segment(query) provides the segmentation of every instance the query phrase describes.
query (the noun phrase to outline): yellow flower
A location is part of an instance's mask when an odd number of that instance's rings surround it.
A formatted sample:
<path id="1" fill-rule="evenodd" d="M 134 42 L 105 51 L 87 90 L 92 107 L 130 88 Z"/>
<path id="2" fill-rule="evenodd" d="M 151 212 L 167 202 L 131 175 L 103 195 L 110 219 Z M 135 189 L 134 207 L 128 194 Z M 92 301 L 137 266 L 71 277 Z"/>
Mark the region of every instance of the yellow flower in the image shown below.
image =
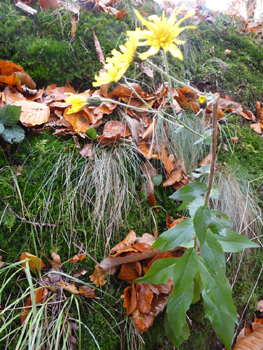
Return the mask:
<path id="1" fill-rule="evenodd" d="M 65 95 L 69 95 L 70 96 L 65 99 L 66 103 L 73 105 L 67 109 L 67 114 L 71 114 L 76 113 L 88 106 L 97 106 L 101 105 L 102 102 L 100 97 L 98 96 L 91 96 L 75 95 L 71 93 L 65 93 Z"/>
<path id="2" fill-rule="evenodd" d="M 79 112 L 79 111 L 88 106 L 88 97 L 83 96 L 79 95 L 75 95 L 71 93 L 64 93 L 70 96 L 65 99 L 66 103 L 73 105 L 68 109 L 67 113 L 70 114 Z"/>
<path id="3" fill-rule="evenodd" d="M 207 101 L 205 96 L 200 96 L 199 99 L 199 104 L 200 108 L 204 108 L 202 109 L 206 108 L 207 105 Z"/>
<path id="4" fill-rule="evenodd" d="M 105 66 L 106 72 L 100 72 L 99 76 L 95 76 L 96 82 L 93 82 L 93 86 L 100 86 L 114 81 L 117 82 L 121 78 L 128 68 L 131 63 L 133 62 L 136 51 L 136 46 L 137 40 L 136 38 L 132 38 L 123 45 L 119 46 L 121 52 L 114 49 L 112 52 L 113 57 L 109 58 L 106 58 L 106 64 Z"/>
<path id="5" fill-rule="evenodd" d="M 188 26 L 180 28 L 179 29 L 179 25 L 186 19 L 195 14 L 195 10 L 192 11 L 187 14 L 176 23 L 176 17 L 179 12 L 184 8 L 184 4 L 176 11 L 174 10 L 170 18 L 166 18 L 163 11 L 162 18 L 155 15 L 150 16 L 148 21 L 141 16 L 137 10 L 135 10 L 135 14 L 140 20 L 149 30 L 141 30 L 137 28 L 136 31 L 127 31 L 127 35 L 132 38 L 147 40 L 146 41 L 137 43 L 137 46 L 142 46 L 147 45 L 151 46 L 149 50 L 139 55 L 139 58 L 143 60 L 151 56 L 157 54 L 161 47 L 165 52 L 169 51 L 173 56 L 178 58 L 182 61 L 183 55 L 176 45 L 184 44 L 185 42 L 178 39 L 177 38 L 181 32 L 188 28 L 196 28 L 193 26 Z"/>

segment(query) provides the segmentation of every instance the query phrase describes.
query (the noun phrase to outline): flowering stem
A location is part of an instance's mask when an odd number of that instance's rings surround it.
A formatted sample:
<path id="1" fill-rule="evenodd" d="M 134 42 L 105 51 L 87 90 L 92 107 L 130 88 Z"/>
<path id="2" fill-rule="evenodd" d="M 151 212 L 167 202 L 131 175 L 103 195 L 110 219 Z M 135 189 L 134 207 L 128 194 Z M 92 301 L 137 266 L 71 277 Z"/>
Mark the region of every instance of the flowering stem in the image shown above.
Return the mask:
<path id="1" fill-rule="evenodd" d="M 167 59 L 166 53 L 167 52 L 163 51 L 163 54 L 166 71 L 166 74 L 168 81 L 169 95 L 170 93 L 169 100 L 170 98 L 170 103 L 172 107 L 174 116 L 176 117 L 174 118 L 177 118 L 176 113 L 173 102 L 172 90 L 171 81 L 169 73 L 169 67 Z"/>
<path id="2" fill-rule="evenodd" d="M 168 122 L 173 124 L 176 125 L 178 125 L 172 122 L 168 119 L 163 117 L 162 114 L 164 114 L 168 116 L 169 117 L 171 117 L 172 116 L 164 111 L 157 111 L 151 108 L 149 109 L 140 108 L 138 107 L 125 104 L 111 99 L 107 99 L 101 98 L 101 103 L 111 103 L 119 105 L 126 108 L 133 109 L 139 111 L 150 113 L 154 113 L 159 115 L 162 118 Z M 179 125 L 186 129 L 192 133 L 202 138 L 204 137 L 202 136 L 204 135 L 200 134 L 187 126 L 186 124 L 181 121 L 180 121 L 178 117 L 175 117 L 175 118 Z"/>
<path id="3" fill-rule="evenodd" d="M 186 87 L 199 94 L 202 93 L 202 95 L 213 96 L 214 98 L 214 95 L 210 93 L 200 92 L 200 91 L 185 83 L 177 79 L 172 76 L 170 76 L 168 72 L 164 72 L 163 70 L 153 63 L 147 59 L 146 62 L 156 70 L 160 72 L 161 74 L 165 74 L 165 75 L 167 78 L 172 80 L 178 84 L 184 87 Z"/>

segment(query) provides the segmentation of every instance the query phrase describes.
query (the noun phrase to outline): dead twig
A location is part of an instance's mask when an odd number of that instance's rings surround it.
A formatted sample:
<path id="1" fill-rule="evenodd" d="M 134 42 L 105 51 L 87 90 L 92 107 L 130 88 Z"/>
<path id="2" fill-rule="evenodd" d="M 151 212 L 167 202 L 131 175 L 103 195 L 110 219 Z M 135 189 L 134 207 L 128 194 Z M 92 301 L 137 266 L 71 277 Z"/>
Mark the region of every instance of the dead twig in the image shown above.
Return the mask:
<path id="1" fill-rule="evenodd" d="M 59 226 L 55 224 L 43 223 L 33 222 L 29 221 L 26 219 L 20 216 L 16 213 L 10 208 L 9 203 L 6 203 L 3 198 L 0 197 L 1 202 L 5 205 L 8 210 L 17 218 L 21 220 L 25 223 L 41 227 L 45 226 L 52 227 L 57 227 Z"/>

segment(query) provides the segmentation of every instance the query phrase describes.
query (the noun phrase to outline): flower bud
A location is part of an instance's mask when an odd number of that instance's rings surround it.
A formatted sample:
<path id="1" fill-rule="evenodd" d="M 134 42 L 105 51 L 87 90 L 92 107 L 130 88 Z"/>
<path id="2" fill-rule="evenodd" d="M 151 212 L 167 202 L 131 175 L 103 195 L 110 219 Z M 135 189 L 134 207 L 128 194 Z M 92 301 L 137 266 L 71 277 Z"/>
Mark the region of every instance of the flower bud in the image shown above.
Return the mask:
<path id="1" fill-rule="evenodd" d="M 205 108 L 207 107 L 207 100 L 205 96 L 200 96 L 199 99 L 199 104 L 200 108 L 204 109 Z"/>

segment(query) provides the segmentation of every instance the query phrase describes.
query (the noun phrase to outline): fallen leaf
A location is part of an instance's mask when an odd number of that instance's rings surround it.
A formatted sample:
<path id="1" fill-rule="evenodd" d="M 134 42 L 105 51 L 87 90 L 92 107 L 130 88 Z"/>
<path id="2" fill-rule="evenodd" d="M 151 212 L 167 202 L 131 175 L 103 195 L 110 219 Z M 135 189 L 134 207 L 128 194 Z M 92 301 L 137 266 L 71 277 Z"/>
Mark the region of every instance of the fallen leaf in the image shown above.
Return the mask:
<path id="1" fill-rule="evenodd" d="M 79 152 L 79 153 L 85 160 L 88 157 L 90 157 L 90 160 L 94 159 L 94 155 L 95 156 L 93 148 L 91 144 L 86 144 Z"/>
<path id="2" fill-rule="evenodd" d="M 96 265 L 93 274 L 89 276 L 91 280 L 96 286 L 97 287 L 105 285 L 106 281 L 105 279 L 106 273 L 106 272 L 100 265 Z"/>
<path id="3" fill-rule="evenodd" d="M 95 298 L 95 294 L 94 290 L 96 289 L 93 289 L 88 286 L 80 286 L 79 289 L 79 293 L 83 295 L 88 298 Z"/>
<path id="4" fill-rule="evenodd" d="M 107 137 L 117 136 L 118 134 L 122 137 L 127 137 L 131 135 L 131 132 L 128 127 L 126 123 L 120 121 L 112 120 L 107 122 L 106 121 L 103 131 L 103 135 Z"/>
<path id="5" fill-rule="evenodd" d="M 81 292 L 76 288 L 75 284 L 68 284 L 65 282 L 59 282 L 58 280 L 57 284 L 59 285 L 65 290 L 71 293 L 75 294 L 79 294 Z"/>
<path id="6" fill-rule="evenodd" d="M 237 143 L 239 140 L 239 138 L 237 137 L 231 137 L 229 140 L 229 142 L 233 143 Z"/>
<path id="7" fill-rule="evenodd" d="M 74 263 L 85 259 L 87 254 L 88 253 L 81 253 L 83 254 L 78 254 L 73 257 L 74 258 L 69 259 L 70 262 Z"/>
<path id="8" fill-rule="evenodd" d="M 127 315 L 129 316 L 135 310 L 137 303 L 136 290 L 136 286 L 137 285 L 133 284 L 132 285 L 128 287 L 124 290 L 124 294 L 120 297 L 124 298 L 124 306 L 126 309 Z"/>
<path id="9" fill-rule="evenodd" d="M 110 250 L 110 253 L 119 252 L 120 252 L 125 249 L 129 247 L 133 244 L 135 243 L 136 239 L 136 234 L 135 232 L 131 230 L 127 236 L 126 236 L 124 240 L 119 243 Z"/>
<path id="10" fill-rule="evenodd" d="M 200 163 L 198 166 L 200 167 L 205 166 L 211 164 L 212 157 L 212 153 L 209 153 Z"/>
<path id="11" fill-rule="evenodd" d="M 134 266 L 133 263 L 125 263 L 123 264 L 122 264 L 120 272 L 118 276 L 119 279 L 129 282 L 132 282 L 139 277 L 139 275 Z"/>
<path id="12" fill-rule="evenodd" d="M 46 266 L 40 258 L 36 257 L 36 256 L 26 252 L 24 252 L 21 254 L 20 261 L 26 260 L 25 259 L 27 258 L 28 260 L 29 268 L 35 270 L 40 270 L 40 271 Z M 20 264 L 24 267 L 26 267 L 26 262 L 24 262 Z"/>
<path id="13" fill-rule="evenodd" d="M 22 166 L 19 166 L 16 170 L 16 175 L 18 176 L 22 175 L 23 170 Z"/>
<path id="14" fill-rule="evenodd" d="M 150 203 L 152 207 L 155 207 L 156 212 L 159 212 L 159 210 L 160 209 L 156 208 L 156 202 L 155 197 L 153 193 L 149 194 L 147 198 Z"/>
<path id="15" fill-rule="evenodd" d="M 137 329 L 141 332 L 143 332 L 147 330 L 153 323 L 154 319 L 154 317 L 152 314 L 148 313 L 147 314 L 143 313 L 136 309 L 132 314 L 133 320 L 135 324 Z"/>
<path id="16" fill-rule="evenodd" d="M 17 101 L 13 103 L 12 104 L 12 105 L 21 106 L 21 112 L 20 121 L 23 125 L 30 126 L 40 125 L 47 122 L 49 119 L 50 115 L 50 111 L 49 107 L 40 103 L 35 102 L 25 100 L 27 101 Z"/>

